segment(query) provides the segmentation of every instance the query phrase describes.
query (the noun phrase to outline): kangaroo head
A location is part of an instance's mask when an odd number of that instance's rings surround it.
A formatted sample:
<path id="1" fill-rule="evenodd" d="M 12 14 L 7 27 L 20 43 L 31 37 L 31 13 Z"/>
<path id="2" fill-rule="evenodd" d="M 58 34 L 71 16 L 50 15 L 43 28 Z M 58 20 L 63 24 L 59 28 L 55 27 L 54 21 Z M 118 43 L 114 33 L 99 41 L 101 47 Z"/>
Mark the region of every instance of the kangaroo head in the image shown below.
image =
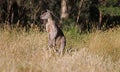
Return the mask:
<path id="1" fill-rule="evenodd" d="M 47 19 L 51 17 L 51 14 L 49 10 L 46 10 L 48 11 L 44 13 L 39 17 L 42 19 Z"/>

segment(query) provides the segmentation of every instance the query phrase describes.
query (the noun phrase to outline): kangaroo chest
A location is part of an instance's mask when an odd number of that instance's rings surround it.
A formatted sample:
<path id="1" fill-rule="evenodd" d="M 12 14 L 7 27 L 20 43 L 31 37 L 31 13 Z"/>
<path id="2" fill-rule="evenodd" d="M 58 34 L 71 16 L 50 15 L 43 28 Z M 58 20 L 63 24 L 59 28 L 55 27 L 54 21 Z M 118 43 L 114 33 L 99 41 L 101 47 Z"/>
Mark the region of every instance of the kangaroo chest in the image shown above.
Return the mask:
<path id="1" fill-rule="evenodd" d="M 57 28 L 55 24 L 47 23 L 46 26 L 46 31 L 49 33 L 56 32 L 57 30 Z"/>

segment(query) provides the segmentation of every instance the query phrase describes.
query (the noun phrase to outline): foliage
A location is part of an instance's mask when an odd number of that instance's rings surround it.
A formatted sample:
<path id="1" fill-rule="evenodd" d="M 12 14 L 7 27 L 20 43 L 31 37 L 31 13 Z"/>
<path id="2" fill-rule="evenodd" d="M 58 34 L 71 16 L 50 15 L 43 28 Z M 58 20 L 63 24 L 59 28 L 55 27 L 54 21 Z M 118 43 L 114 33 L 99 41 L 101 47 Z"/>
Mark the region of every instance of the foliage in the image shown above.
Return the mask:
<path id="1" fill-rule="evenodd" d="M 112 16 L 120 16 L 120 8 L 118 7 L 101 7 L 100 9 L 103 13 L 104 15 L 109 14 Z"/>
<path id="2" fill-rule="evenodd" d="M 82 6 L 80 7 L 81 0 L 68 0 L 66 1 L 67 7 L 66 7 L 68 11 L 67 10 L 68 15 L 69 15 L 67 19 L 61 20 L 60 18 L 62 14 L 61 13 L 61 8 L 62 8 L 61 4 L 61 0 L 3 0 L 5 1 L 0 1 L 0 23 L 6 23 L 11 25 L 15 25 L 19 24 L 19 26 L 24 27 L 27 29 L 31 27 L 31 24 L 36 25 L 41 28 L 43 28 L 44 27 L 43 22 L 40 18 L 40 15 L 45 11 L 48 9 L 52 11 L 53 12 L 56 19 L 57 21 L 62 23 L 62 21 L 63 21 L 63 27 L 66 26 L 66 27 L 70 26 L 70 28 L 73 24 L 75 27 L 77 23 L 80 27 L 80 31 L 92 30 L 94 28 L 98 29 L 97 28 L 99 25 L 100 11 L 102 11 L 104 15 L 108 15 L 107 14 L 119 16 L 119 0 L 101 0 L 83 0 Z M 113 21 L 113 23 L 115 19 L 114 19 L 110 21 Z M 105 20 L 109 19 L 110 18 L 106 18 Z M 109 24 L 111 23 L 107 24 L 105 25 L 111 25 Z M 77 17 L 78 19 L 78 24 L 77 21 Z M 67 24 L 68 21 L 69 24 Z M 81 28 L 83 27 L 84 29 Z M 80 11 L 80 15 L 79 13 Z M 119 22 L 118 20 L 117 22 Z M 70 23 L 71 21 L 72 23 Z M 104 22 L 103 24 L 105 24 Z M 114 24 L 113 26 L 115 26 Z"/>
<path id="3" fill-rule="evenodd" d="M 119 0 L 106 0 L 105 6 L 107 7 L 111 6 L 115 6 Z"/>

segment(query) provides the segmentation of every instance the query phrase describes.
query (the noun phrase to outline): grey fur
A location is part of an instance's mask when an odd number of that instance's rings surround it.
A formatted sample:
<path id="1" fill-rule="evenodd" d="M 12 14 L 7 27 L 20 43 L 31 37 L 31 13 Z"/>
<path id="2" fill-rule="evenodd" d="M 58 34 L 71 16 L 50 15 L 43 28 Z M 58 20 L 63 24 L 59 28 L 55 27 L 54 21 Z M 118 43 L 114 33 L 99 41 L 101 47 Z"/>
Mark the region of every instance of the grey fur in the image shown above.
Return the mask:
<path id="1" fill-rule="evenodd" d="M 55 21 L 55 20 L 53 20 L 51 12 L 48 9 L 47 12 L 44 13 L 40 16 L 41 19 L 43 19 L 43 20 L 46 19 L 47 20 L 47 23 L 46 23 L 46 30 L 48 32 L 48 46 L 49 48 L 53 48 L 54 51 L 57 51 L 57 48 L 59 53 L 60 53 L 61 56 L 63 54 L 63 51 L 65 49 L 65 46 L 66 46 L 66 39 L 62 31 L 57 25 Z M 58 48 L 59 48 L 59 49 Z"/>

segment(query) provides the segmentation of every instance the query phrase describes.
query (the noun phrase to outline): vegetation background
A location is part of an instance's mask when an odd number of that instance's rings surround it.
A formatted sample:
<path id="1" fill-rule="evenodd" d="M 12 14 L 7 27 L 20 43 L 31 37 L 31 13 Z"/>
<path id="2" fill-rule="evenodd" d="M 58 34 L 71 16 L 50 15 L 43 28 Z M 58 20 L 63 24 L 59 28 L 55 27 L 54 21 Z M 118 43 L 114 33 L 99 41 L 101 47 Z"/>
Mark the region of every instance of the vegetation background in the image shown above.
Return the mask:
<path id="1" fill-rule="evenodd" d="M 110 72 L 120 72 L 120 26 L 119 28 L 120 22 L 120 1 L 118 0 L 0 0 L 0 72 L 57 72 Z M 67 41 L 67 45 L 64 52 L 64 56 L 60 57 L 55 53 L 47 51 L 47 34 L 45 31 L 45 27 L 44 27 L 46 22 L 40 19 L 40 15 L 48 9 L 53 12 L 55 19 L 56 20 L 63 31 L 66 37 Z"/>

